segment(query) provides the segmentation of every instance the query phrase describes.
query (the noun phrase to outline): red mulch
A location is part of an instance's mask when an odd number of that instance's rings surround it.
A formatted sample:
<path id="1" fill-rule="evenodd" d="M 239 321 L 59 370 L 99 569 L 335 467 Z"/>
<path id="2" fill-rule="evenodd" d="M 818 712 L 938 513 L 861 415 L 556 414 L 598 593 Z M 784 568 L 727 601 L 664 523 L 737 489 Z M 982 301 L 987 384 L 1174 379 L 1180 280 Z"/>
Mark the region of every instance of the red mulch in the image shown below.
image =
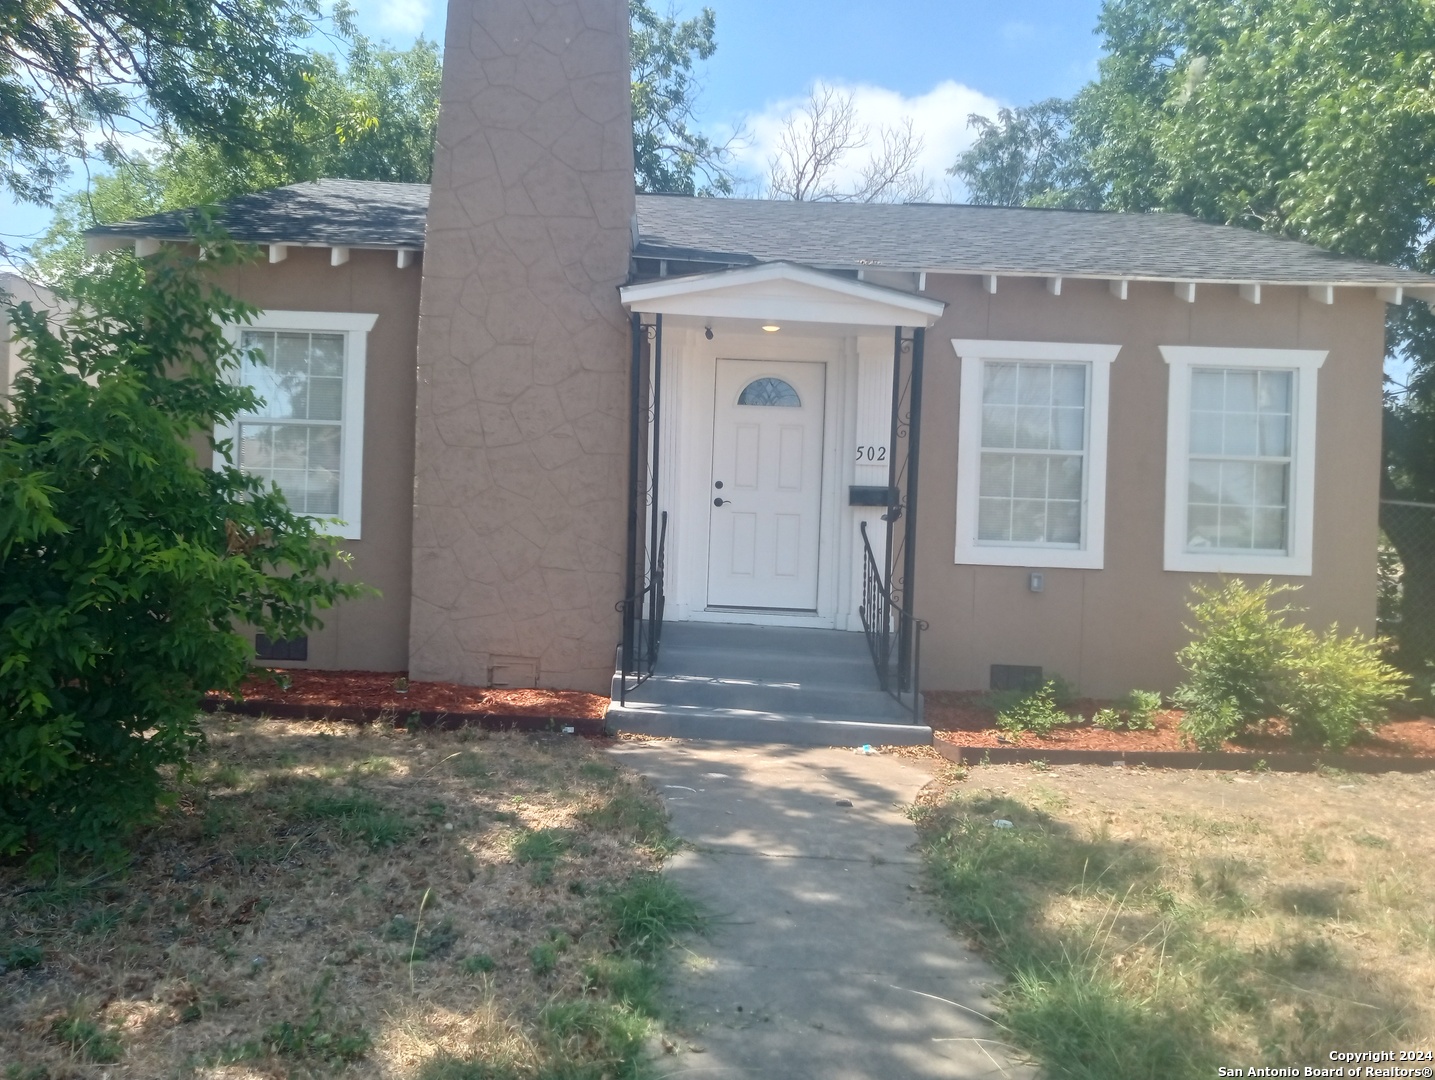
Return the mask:
<path id="1" fill-rule="evenodd" d="M 941 739 L 961 746 L 982 747 L 1014 746 L 1024 748 L 1142 752 L 1193 750 L 1177 728 L 1183 714 L 1180 710 L 1166 710 L 1154 716 L 1155 731 L 1111 732 L 1086 723 L 1060 727 L 1046 737 L 1024 732 L 1019 741 L 996 727 L 994 711 L 981 704 L 982 693 L 926 692 L 924 718 Z M 1342 753 L 1355 756 L 1435 758 L 1435 719 L 1424 717 L 1395 717 L 1379 727 L 1374 736 L 1363 738 Z M 1317 749 L 1292 740 L 1283 724 L 1274 720 L 1265 732 L 1228 742 L 1225 751 L 1273 753 Z M 1073 704 L 1072 711 L 1088 717 L 1103 703 L 1083 699 Z"/>
<path id="2" fill-rule="evenodd" d="M 457 714 L 474 713 L 496 715 L 549 717 L 567 719 L 603 719 L 610 700 L 605 696 L 569 691 L 472 687 L 448 682 L 409 682 L 405 693 L 395 690 L 395 681 L 406 677 L 406 672 L 332 671 L 308 669 L 267 669 L 255 671 L 242 685 L 241 694 L 247 702 L 325 707 L 359 707 L 394 710 L 404 713 L 416 711 Z M 289 679 L 287 690 L 276 680 L 276 675 Z M 226 695 L 211 693 L 211 699 L 222 700 Z"/>

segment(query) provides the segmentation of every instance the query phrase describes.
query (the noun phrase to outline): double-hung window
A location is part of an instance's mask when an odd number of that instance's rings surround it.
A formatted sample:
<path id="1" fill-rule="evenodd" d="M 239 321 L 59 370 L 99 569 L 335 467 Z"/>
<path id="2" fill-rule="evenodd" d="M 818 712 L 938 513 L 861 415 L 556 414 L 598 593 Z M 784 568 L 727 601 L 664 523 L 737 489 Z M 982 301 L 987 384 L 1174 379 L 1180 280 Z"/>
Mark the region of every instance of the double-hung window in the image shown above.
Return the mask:
<path id="1" fill-rule="evenodd" d="M 231 440 L 235 462 L 241 470 L 277 485 L 296 513 L 343 522 L 332 530 L 344 538 L 359 539 L 361 526 L 363 421 L 367 333 L 377 319 L 374 315 L 352 313 L 265 311 L 249 325 L 230 327 L 228 333 L 245 354 L 238 379 L 254 390 L 262 402 L 256 411 L 242 415 L 216 436 Z"/>
<path id="2" fill-rule="evenodd" d="M 959 339 L 952 342 L 962 363 L 959 422 L 956 562 L 979 564 L 1100 568 L 1103 564 L 1106 438 L 1110 367 L 1120 346 Z"/>
<path id="3" fill-rule="evenodd" d="M 1167 570 L 1307 575 L 1311 573 L 1314 480 L 1316 374 L 1326 355 L 1323 351 L 1164 346 L 1161 351 L 1170 368 L 1164 565 Z"/>

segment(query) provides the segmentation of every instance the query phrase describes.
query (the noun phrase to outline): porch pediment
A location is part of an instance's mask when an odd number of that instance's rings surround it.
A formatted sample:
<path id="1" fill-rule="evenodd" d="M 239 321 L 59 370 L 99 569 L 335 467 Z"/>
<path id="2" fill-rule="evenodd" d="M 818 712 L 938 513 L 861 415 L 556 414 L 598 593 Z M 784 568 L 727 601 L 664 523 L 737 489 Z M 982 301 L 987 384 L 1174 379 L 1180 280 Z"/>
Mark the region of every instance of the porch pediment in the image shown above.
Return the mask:
<path id="1" fill-rule="evenodd" d="M 940 301 L 841 277 L 789 262 L 776 263 L 630 285 L 620 289 L 621 302 L 629 312 L 709 318 L 736 318 L 786 323 L 822 323 L 867 326 L 931 327 L 947 306 Z"/>

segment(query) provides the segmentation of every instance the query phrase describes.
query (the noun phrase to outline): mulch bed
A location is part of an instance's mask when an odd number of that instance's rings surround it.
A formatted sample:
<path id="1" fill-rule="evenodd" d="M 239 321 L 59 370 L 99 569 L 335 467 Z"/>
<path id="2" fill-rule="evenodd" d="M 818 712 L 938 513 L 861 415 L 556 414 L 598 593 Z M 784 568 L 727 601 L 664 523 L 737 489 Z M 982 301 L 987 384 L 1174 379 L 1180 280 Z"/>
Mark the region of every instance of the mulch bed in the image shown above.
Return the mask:
<path id="1" fill-rule="evenodd" d="M 1024 732 L 1019 739 L 996 728 L 994 711 L 984 705 L 980 693 L 927 692 L 924 718 L 935 731 L 934 747 L 948 759 L 963 762 L 1015 763 L 1042 760 L 1052 763 L 1140 764 L 1182 768 L 1268 768 L 1279 771 L 1306 771 L 1322 765 L 1355 771 L 1412 770 L 1435 769 L 1435 721 L 1428 717 L 1395 717 L 1344 751 L 1330 753 L 1293 741 L 1282 723 L 1272 722 L 1266 731 L 1230 741 L 1218 753 L 1197 752 L 1178 730 L 1181 710 L 1166 710 L 1155 715 L 1153 731 L 1112 732 L 1085 723 L 1059 727 L 1046 737 Z M 1072 711 L 1088 718 L 1102 703 L 1084 699 L 1073 704 Z"/>
<path id="2" fill-rule="evenodd" d="M 450 728 L 469 725 L 498 730 L 573 730 L 576 734 L 601 735 L 609 700 L 606 696 L 570 691 L 473 687 L 454 683 L 413 681 L 400 691 L 407 673 L 302 669 L 259 669 L 244 681 L 238 699 L 214 691 L 205 697 L 206 710 L 297 719 L 377 722 Z"/>

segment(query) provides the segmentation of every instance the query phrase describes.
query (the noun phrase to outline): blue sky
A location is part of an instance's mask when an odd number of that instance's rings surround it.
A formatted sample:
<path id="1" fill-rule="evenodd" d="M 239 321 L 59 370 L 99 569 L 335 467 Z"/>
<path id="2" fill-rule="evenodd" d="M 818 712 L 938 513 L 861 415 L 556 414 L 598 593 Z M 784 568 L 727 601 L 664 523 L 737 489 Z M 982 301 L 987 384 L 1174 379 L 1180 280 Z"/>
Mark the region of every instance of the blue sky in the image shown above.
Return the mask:
<path id="1" fill-rule="evenodd" d="M 961 198 L 961 190 L 951 188 L 942 171 L 969 141 L 966 114 L 1072 92 L 1094 76 L 1100 45 L 1093 32 L 1101 0 L 885 0 L 709 0 L 717 15 L 718 50 L 705 67 L 701 116 L 718 135 L 744 124 L 750 136 L 739 157 L 739 168 L 755 182 L 762 173 L 778 129 L 813 83 L 820 80 L 853 94 L 861 120 L 873 129 L 909 118 L 927 145 L 922 162 L 937 198 Z M 405 44 L 419 32 L 441 41 L 445 6 L 442 0 L 357 0 L 360 27 L 370 35 Z M 13 245 L 43 229 L 50 215 L 43 209 L 14 205 L 0 195 L 0 240 Z M 687 0 L 675 6 L 679 14 L 695 11 L 701 4 Z"/>

